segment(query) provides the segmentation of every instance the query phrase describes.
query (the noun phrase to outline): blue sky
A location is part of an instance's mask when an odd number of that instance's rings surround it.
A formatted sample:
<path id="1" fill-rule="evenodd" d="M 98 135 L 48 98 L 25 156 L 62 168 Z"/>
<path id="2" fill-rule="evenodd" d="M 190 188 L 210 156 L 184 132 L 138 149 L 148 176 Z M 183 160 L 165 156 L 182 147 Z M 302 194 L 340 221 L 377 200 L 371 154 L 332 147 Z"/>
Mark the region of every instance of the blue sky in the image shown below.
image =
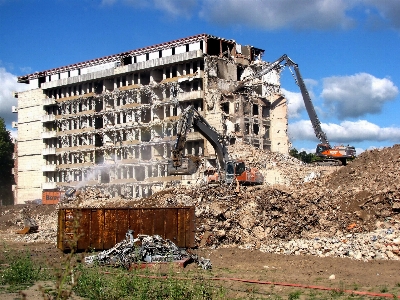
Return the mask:
<path id="1" fill-rule="evenodd" d="M 386 147 L 400 142 L 400 96 L 399 92 L 400 82 L 400 0 L 394 0 L 220 0 L 57 0 L 0 0 L 0 116 L 4 117 L 10 130 L 12 121 L 16 121 L 17 115 L 11 113 L 11 105 L 18 105 L 11 95 L 12 91 L 25 89 L 25 84 L 16 84 L 16 76 L 49 69 L 202 33 L 208 33 L 265 49 L 264 60 L 273 61 L 286 54 L 297 63 L 309 90 L 324 130 L 332 144 L 352 144 L 360 151 L 375 147 Z M 289 70 L 282 72 L 282 87 L 289 102 L 289 135 L 294 147 L 312 152 L 317 142 L 302 103 L 301 96 Z"/>

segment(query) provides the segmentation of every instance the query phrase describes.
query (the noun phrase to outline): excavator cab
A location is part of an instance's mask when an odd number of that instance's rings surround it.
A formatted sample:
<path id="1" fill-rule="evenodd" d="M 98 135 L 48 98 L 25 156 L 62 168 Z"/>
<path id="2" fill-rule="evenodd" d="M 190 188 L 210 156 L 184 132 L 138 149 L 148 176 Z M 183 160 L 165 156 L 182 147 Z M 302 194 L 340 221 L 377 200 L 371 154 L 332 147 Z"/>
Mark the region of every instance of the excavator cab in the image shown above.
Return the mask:
<path id="1" fill-rule="evenodd" d="M 316 148 L 316 155 L 319 156 L 326 156 L 322 153 L 330 149 L 329 145 L 325 144 L 318 144 Z"/>
<path id="2" fill-rule="evenodd" d="M 228 184 L 232 183 L 235 179 L 235 162 L 233 161 L 229 161 L 226 163 L 226 167 L 225 182 Z"/>
<path id="3" fill-rule="evenodd" d="M 168 166 L 167 171 L 168 175 L 191 175 L 195 173 L 197 171 L 198 167 L 198 162 L 195 157 L 185 157 L 181 159 L 181 164 L 179 165 L 173 163 L 175 162 L 171 160 L 168 162 Z"/>

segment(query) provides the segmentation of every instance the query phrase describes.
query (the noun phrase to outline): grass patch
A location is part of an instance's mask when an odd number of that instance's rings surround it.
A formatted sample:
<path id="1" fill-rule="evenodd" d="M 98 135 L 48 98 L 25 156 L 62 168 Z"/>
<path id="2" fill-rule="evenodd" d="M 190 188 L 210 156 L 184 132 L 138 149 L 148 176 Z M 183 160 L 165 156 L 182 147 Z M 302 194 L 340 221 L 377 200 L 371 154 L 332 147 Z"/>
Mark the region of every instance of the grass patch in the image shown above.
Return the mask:
<path id="1" fill-rule="evenodd" d="M 291 300 L 300 299 L 300 295 L 302 294 L 301 291 L 297 290 L 299 291 L 296 291 L 289 293 L 288 298 L 288 300 Z"/>
<path id="2" fill-rule="evenodd" d="M 216 288 L 211 285 L 209 281 L 199 277 L 183 279 L 173 278 L 177 274 L 170 273 L 166 279 L 158 279 L 145 277 L 157 275 L 147 270 L 141 270 L 129 272 L 122 270 L 113 269 L 113 274 L 108 274 L 104 273 L 102 268 L 98 267 L 88 268 L 81 265 L 78 269 L 79 275 L 74 290 L 76 295 L 89 299 L 101 299 L 105 300 L 110 299 L 224 299 L 225 293 L 224 288 Z"/>
<path id="3" fill-rule="evenodd" d="M 387 293 L 389 289 L 388 288 L 386 285 L 384 285 L 380 287 L 380 292 L 383 293 Z"/>
<path id="4" fill-rule="evenodd" d="M 1 267 L 0 272 L 0 285 L 4 286 L 2 290 L 7 291 L 15 291 L 20 290 L 35 283 L 36 281 L 43 280 L 47 280 L 50 278 L 48 274 L 43 271 L 41 267 L 36 265 L 32 260 L 28 252 L 19 253 L 12 255 L 8 254 L 7 257 L 8 264 Z"/>

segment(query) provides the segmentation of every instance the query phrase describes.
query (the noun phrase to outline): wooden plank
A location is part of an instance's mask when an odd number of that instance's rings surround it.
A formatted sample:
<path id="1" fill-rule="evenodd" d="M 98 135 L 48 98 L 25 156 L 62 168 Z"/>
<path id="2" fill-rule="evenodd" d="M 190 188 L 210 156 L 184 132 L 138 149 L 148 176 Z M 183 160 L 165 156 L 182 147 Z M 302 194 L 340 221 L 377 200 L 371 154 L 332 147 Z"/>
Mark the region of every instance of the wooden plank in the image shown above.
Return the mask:
<path id="1" fill-rule="evenodd" d="M 90 234 L 90 247 L 95 249 L 98 250 L 104 249 L 103 244 L 102 237 L 104 229 L 104 211 L 101 209 L 91 209 L 91 222 L 90 229 L 91 227 Z"/>
<path id="2" fill-rule="evenodd" d="M 125 239 L 125 237 L 126 233 L 129 228 L 129 209 L 116 209 L 116 243 L 120 242 Z"/>
<path id="3" fill-rule="evenodd" d="M 57 248 L 63 251 L 65 250 L 63 246 L 63 240 L 64 226 L 65 214 L 65 210 L 61 209 L 58 212 L 58 219 L 57 238 Z"/>
<path id="4" fill-rule="evenodd" d="M 195 221 L 196 221 L 195 213 L 195 209 L 194 207 L 190 207 L 187 211 L 189 216 L 189 234 L 188 239 L 186 242 L 186 247 L 193 248 L 195 247 L 195 239 L 196 225 Z"/>
<path id="5" fill-rule="evenodd" d="M 78 235 L 77 249 L 82 250 L 88 250 L 90 247 L 90 218 L 91 210 L 89 209 L 79 209 L 81 210 L 77 210 L 77 219 L 79 226 L 77 233 Z"/>
<path id="6" fill-rule="evenodd" d="M 103 248 L 105 249 L 109 249 L 115 246 L 116 242 L 116 229 L 117 225 L 116 218 L 116 210 L 114 209 L 104 209 L 104 221 L 103 242 Z"/>
<path id="7" fill-rule="evenodd" d="M 142 219 L 141 210 L 139 209 L 134 209 L 130 208 L 129 211 L 129 229 L 134 231 L 134 237 L 135 237 L 139 234 L 143 234 L 142 230 L 142 226 L 141 217 Z M 126 229 L 125 233 L 127 231 Z"/>
<path id="8" fill-rule="evenodd" d="M 159 235 L 164 238 L 165 238 L 166 234 L 165 233 L 165 210 L 167 209 L 161 209 L 151 209 L 152 213 L 152 235 Z"/>
<path id="9" fill-rule="evenodd" d="M 177 217 L 178 221 L 177 232 L 177 238 L 176 245 L 179 247 L 185 247 L 186 244 L 184 243 L 186 242 L 185 237 L 185 211 L 183 210 L 177 209 Z"/>
<path id="10" fill-rule="evenodd" d="M 178 225 L 177 210 L 173 208 L 168 208 L 164 210 L 165 212 L 164 224 L 165 232 L 165 238 L 170 240 L 175 243 L 177 243 L 177 235 Z"/>

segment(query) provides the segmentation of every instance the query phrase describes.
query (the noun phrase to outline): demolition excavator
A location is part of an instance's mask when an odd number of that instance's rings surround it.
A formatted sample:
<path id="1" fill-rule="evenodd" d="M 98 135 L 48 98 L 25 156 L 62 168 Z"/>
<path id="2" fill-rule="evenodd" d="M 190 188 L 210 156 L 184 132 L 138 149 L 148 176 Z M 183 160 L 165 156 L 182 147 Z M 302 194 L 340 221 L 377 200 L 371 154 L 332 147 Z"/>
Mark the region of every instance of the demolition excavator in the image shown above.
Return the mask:
<path id="1" fill-rule="evenodd" d="M 177 128 L 177 138 L 172 150 L 172 157 L 168 164 L 168 175 L 190 175 L 195 173 L 199 166 L 200 159 L 196 156 L 184 156 L 184 150 L 188 132 L 193 128 L 202 134 L 210 144 L 214 147 L 218 161 L 219 166 L 218 170 L 213 170 L 207 177 L 208 182 L 224 182 L 230 184 L 235 182 L 242 185 L 255 185 L 262 184 L 264 180 L 263 175 L 255 168 L 248 168 L 243 161 L 235 160 L 230 160 L 224 137 L 216 131 L 191 104 L 182 113 Z"/>
<path id="2" fill-rule="evenodd" d="M 274 70 L 279 70 L 283 67 L 287 66 L 291 71 L 290 67 L 293 67 L 295 74 L 292 73 L 296 83 L 299 86 L 306 109 L 316 136 L 320 141 L 316 148 L 316 155 L 319 159 L 314 163 L 322 165 L 346 165 L 348 160 L 354 159 L 356 155 L 355 147 L 351 146 L 331 146 L 325 133 L 322 128 L 311 99 L 300 72 L 298 65 L 294 62 L 286 55 L 283 55 L 277 60 L 258 72 L 243 79 L 235 89 L 236 92 L 241 90 L 246 87 L 246 83 L 254 79 L 259 78 Z"/>

